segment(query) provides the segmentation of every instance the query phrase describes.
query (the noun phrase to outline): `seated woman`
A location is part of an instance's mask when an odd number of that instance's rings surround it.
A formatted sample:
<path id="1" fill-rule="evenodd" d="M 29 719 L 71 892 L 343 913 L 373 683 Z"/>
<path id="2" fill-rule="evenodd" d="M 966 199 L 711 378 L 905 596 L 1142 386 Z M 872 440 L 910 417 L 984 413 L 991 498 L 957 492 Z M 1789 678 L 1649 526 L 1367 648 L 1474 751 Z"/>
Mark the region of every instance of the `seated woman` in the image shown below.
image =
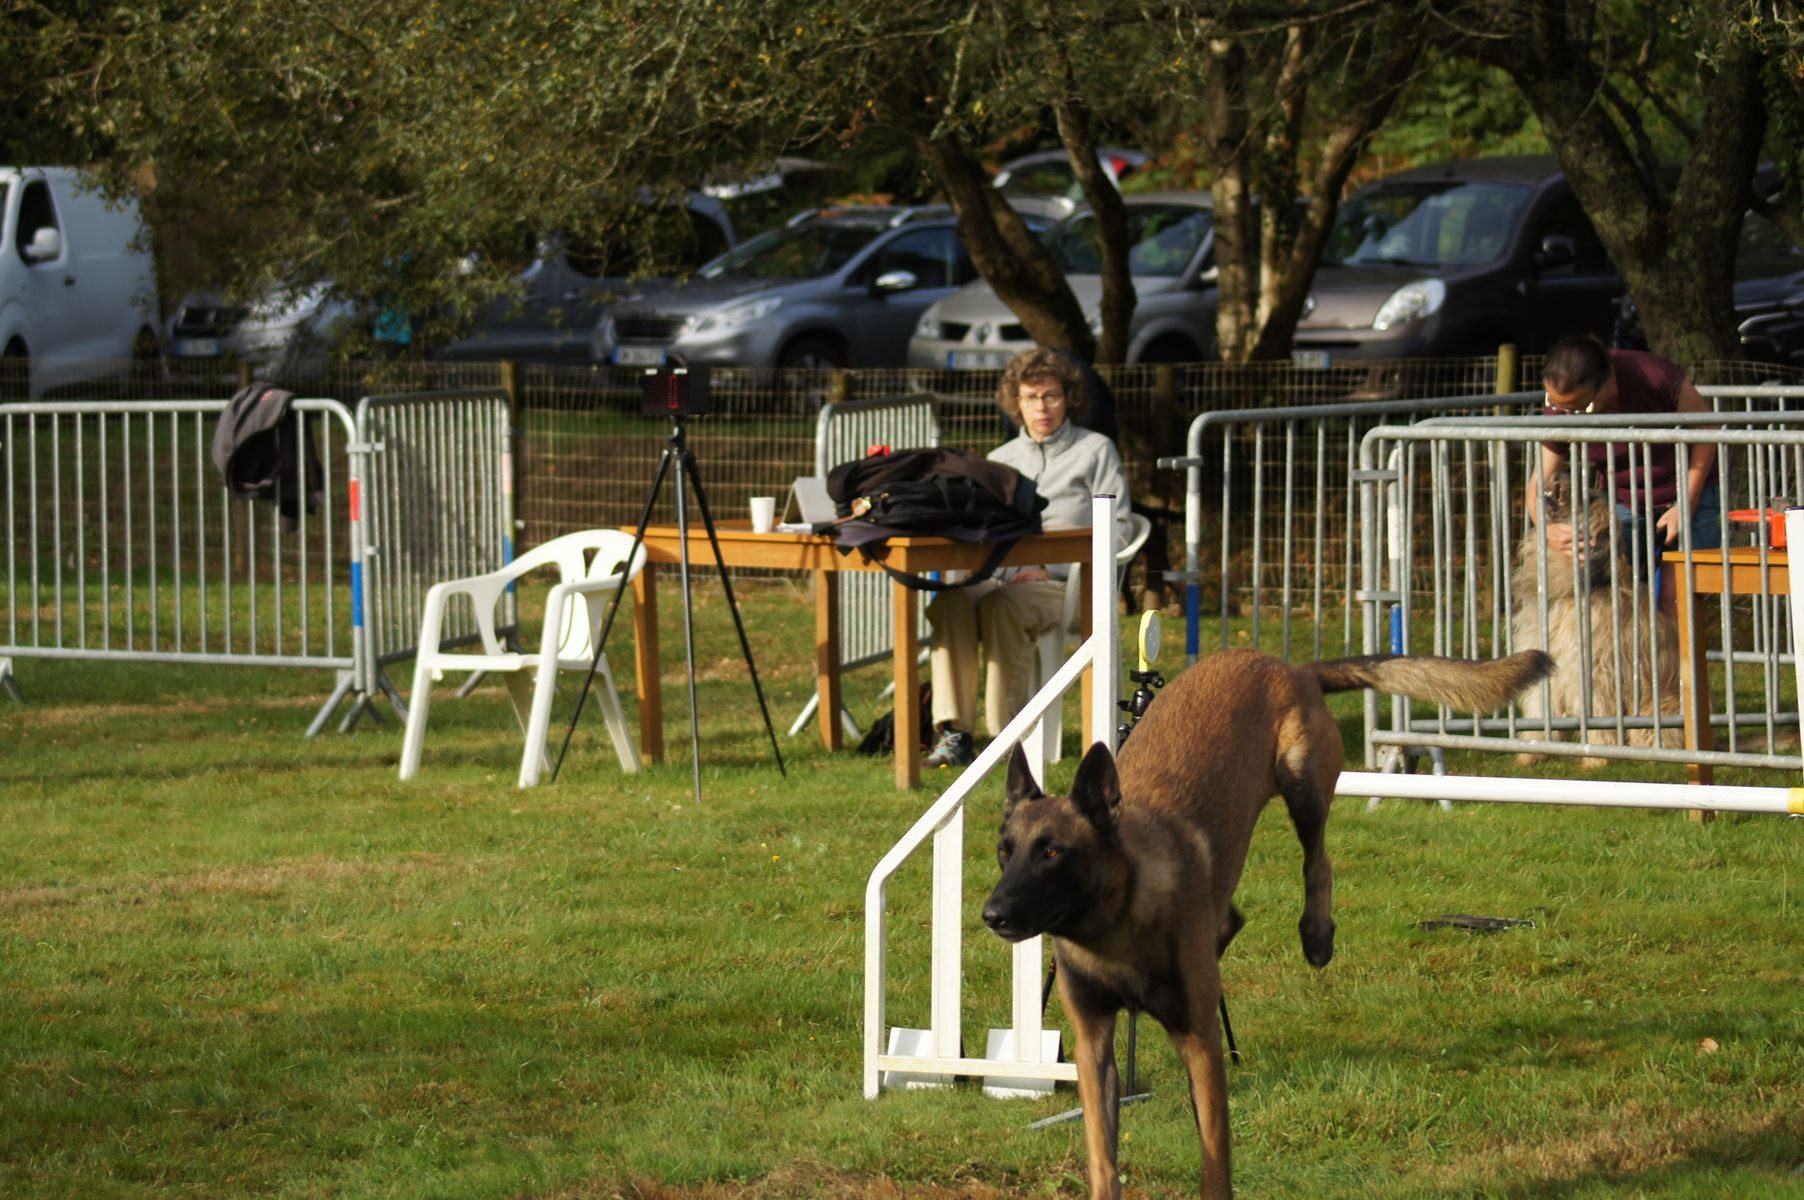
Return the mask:
<path id="1" fill-rule="evenodd" d="M 931 627 L 932 715 L 938 738 L 922 765 L 931 768 L 969 764 L 975 758 L 974 730 L 981 669 L 986 701 L 985 722 L 992 737 L 1027 703 L 1038 637 L 1057 626 L 1062 616 L 1066 565 L 1004 568 L 992 579 L 965 589 L 939 592 L 926 608 Z M 1053 350 L 1035 349 L 1016 356 L 1004 371 L 998 390 L 999 405 L 1021 433 L 987 456 L 1034 480 L 1038 494 L 1048 501 L 1041 520 L 1047 530 L 1084 528 L 1090 525 L 1092 494 L 1104 493 L 1118 496 L 1116 540 L 1123 545 L 1129 531 L 1127 485 L 1119 451 L 1109 438 L 1071 423 L 1071 417 L 1085 410 L 1084 376 L 1073 358 Z"/>

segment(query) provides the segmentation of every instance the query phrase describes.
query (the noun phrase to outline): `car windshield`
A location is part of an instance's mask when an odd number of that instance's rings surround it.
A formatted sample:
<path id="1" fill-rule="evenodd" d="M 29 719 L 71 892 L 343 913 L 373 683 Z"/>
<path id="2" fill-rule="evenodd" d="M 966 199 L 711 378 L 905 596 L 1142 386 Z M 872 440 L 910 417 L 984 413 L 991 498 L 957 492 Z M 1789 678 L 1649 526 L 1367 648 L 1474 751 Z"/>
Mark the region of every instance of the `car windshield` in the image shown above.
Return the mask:
<path id="1" fill-rule="evenodd" d="M 1212 214 L 1208 208 L 1174 205 L 1132 205 L 1127 208 L 1128 231 L 1130 244 L 1129 271 L 1135 276 L 1176 276 L 1183 271 L 1210 230 Z M 1048 235 L 1050 248 L 1061 269 L 1068 274 L 1100 274 L 1100 262 L 1094 239 L 1094 215 L 1084 211 L 1063 222 Z"/>
<path id="2" fill-rule="evenodd" d="M 1025 165 L 1010 172 L 1008 180 L 1001 189 L 1006 197 L 1052 197 L 1075 201 L 1083 200 L 1082 189 L 1068 160 L 1061 158 Z"/>
<path id="3" fill-rule="evenodd" d="M 704 279 L 798 279 L 822 276 L 839 269 L 881 232 L 874 226 L 812 221 L 763 233 L 703 267 L 697 274 Z"/>
<path id="4" fill-rule="evenodd" d="M 1342 205 L 1328 240 L 1324 261 L 1341 265 L 1394 264 L 1425 268 L 1477 265 L 1494 261 L 1504 253 L 1530 195 L 1527 185 L 1456 182 L 1388 183 L 1359 192 Z"/>

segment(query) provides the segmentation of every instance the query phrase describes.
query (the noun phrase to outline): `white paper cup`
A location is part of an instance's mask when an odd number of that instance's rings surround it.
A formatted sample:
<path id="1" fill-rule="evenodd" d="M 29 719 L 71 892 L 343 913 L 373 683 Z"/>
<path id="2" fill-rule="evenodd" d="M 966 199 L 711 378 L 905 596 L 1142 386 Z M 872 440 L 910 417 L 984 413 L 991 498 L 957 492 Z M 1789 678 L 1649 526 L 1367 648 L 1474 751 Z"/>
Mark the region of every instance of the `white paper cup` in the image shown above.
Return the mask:
<path id="1" fill-rule="evenodd" d="M 750 498 L 750 511 L 752 530 L 758 533 L 770 532 L 774 527 L 776 498 L 769 496 L 758 496 Z"/>

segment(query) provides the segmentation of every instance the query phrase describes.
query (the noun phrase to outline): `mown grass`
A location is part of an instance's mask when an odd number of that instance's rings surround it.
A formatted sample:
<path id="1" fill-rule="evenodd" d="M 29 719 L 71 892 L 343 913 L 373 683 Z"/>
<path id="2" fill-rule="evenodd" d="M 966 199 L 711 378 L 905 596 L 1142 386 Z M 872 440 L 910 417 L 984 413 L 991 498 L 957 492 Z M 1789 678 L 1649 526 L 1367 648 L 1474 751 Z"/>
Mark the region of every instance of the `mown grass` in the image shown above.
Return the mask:
<path id="1" fill-rule="evenodd" d="M 887 761 L 824 753 L 810 737 L 783 740 L 789 778 L 777 774 L 723 608 L 699 594 L 704 803 L 691 804 L 677 604 L 665 606 L 670 765 L 622 777 L 597 727 L 582 729 L 561 781 L 528 794 L 513 789 L 518 740 L 499 684 L 435 703 L 422 777 L 400 784 L 394 727 L 305 740 L 300 733 L 326 690 L 324 674 L 21 661 L 26 708 L 0 698 L 0 1196 L 26 1198 L 162 1196 L 758 1197 L 1082 1195 L 1083 1146 L 1076 1123 L 1030 1133 L 1024 1125 L 1076 1101 L 992 1102 L 970 1087 L 861 1099 L 863 886 L 870 868 L 933 794 L 896 794 Z M 1804 822 L 1651 813 L 1348 802 L 1331 822 L 1340 953 L 1317 974 L 1295 946 L 1299 859 L 1280 808 L 1267 811 L 1239 897 L 1250 920 L 1224 967 L 1245 1063 L 1230 1070 L 1238 1191 L 1259 1197 L 1691 1197 L 1804 1195 Z M 1177 1061 L 1150 1023 L 1141 1029 L 1139 1072 L 1154 1098 L 1125 1110 L 1123 1156 L 1131 1196 L 1193 1193 L 1196 1145 Z M 744 596 L 745 616 L 781 734 L 808 690 L 810 609 L 799 590 L 773 585 Z M 892 1020 L 925 1023 L 925 864 L 911 864 L 891 892 Z M 967 1042 L 1006 1022 L 1005 951 L 974 923 L 967 933 Z M 999 782 L 984 787 L 967 836 L 970 894 L 986 890 Z M 1536 927 L 1488 936 L 1414 927 L 1444 911 L 1531 917 Z M 878 678 L 851 682 L 855 710 L 868 719 Z M 1721 771 L 1724 782 L 1793 783 L 1796 777 Z M 1466 756 L 1461 770 L 1501 770 L 1508 760 Z"/>

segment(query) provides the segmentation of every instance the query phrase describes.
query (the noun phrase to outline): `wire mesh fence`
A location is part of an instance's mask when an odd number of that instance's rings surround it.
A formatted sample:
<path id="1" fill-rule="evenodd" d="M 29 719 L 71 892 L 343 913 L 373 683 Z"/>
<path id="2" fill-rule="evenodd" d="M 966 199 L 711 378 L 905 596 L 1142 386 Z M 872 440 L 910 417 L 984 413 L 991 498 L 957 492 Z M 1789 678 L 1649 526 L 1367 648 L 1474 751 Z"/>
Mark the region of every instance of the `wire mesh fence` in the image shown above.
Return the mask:
<path id="1" fill-rule="evenodd" d="M 310 360 L 275 373 L 275 381 L 303 395 L 336 399 L 350 407 L 365 395 L 500 386 L 512 397 L 515 423 L 517 546 L 530 546 L 575 529 L 633 524 L 640 516 L 669 428 L 640 412 L 638 370 L 609 367 L 554 367 L 396 358 L 365 361 Z M 1114 395 L 1120 444 L 1136 507 L 1154 520 L 1154 534 L 1130 586 L 1176 594 L 1163 586 L 1163 571 L 1184 559 L 1185 474 L 1157 468 L 1157 459 L 1185 453 L 1186 432 L 1194 418 L 1207 412 L 1430 397 L 1479 397 L 1513 389 L 1538 376 L 1539 360 L 1506 354 L 1476 358 L 1361 362 L 1314 370 L 1290 363 L 1137 365 L 1100 368 Z M 942 444 L 986 452 L 1003 442 L 1007 431 L 994 401 L 999 372 L 902 369 L 823 371 L 747 369 L 713 371 L 713 412 L 690 423 L 687 440 L 700 465 L 710 509 L 718 519 L 742 517 L 751 495 L 784 495 L 794 477 L 813 472 L 815 418 L 825 404 L 927 391 L 939 396 Z M 240 364 L 172 359 L 108 364 L 100 381 L 58 395 L 83 399 L 224 398 L 250 376 Z M 1234 520 L 1252 520 L 1253 497 L 1287 486 L 1250 443 L 1230 458 L 1237 475 L 1204 479 L 1204 494 L 1229 496 Z M 1751 363 L 1711 363 L 1694 373 L 1705 383 L 1804 382 L 1804 370 Z M 0 361 L 0 395 L 11 395 L 25 386 L 20 361 Z M 671 490 L 652 519 L 670 520 Z"/>

